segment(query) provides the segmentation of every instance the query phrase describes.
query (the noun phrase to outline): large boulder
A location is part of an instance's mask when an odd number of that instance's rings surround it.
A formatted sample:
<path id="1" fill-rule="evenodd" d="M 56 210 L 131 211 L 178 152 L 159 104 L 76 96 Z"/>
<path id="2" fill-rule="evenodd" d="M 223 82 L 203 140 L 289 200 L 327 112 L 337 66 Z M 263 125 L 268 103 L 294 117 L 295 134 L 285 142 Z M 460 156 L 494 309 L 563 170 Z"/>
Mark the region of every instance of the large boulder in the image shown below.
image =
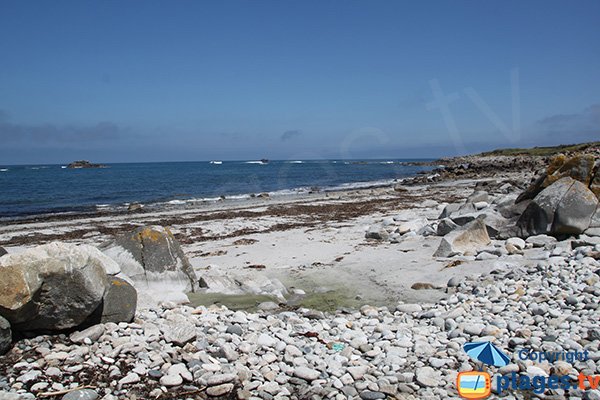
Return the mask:
<path id="1" fill-rule="evenodd" d="M 0 355 L 5 354 L 11 348 L 12 340 L 12 335 L 10 323 L 4 318 L 0 316 Z"/>
<path id="2" fill-rule="evenodd" d="M 598 200 L 594 194 L 582 182 L 576 180 L 566 193 L 557 207 L 552 230 L 556 234 L 579 234 L 585 231 L 590 225 L 592 217 L 594 214 L 598 205 Z"/>
<path id="3" fill-rule="evenodd" d="M 550 163 L 545 172 L 540 176 L 517 198 L 516 203 L 520 202 L 524 200 L 535 198 L 541 191 L 567 176 L 582 183 L 588 188 L 594 180 L 594 170 L 595 160 L 593 155 L 578 155 L 568 158 L 562 154 L 553 158 Z"/>
<path id="4" fill-rule="evenodd" d="M 540 192 L 530 203 L 517 222 L 518 234 L 523 237 L 542 234 L 560 235 L 581 233 L 589 227 L 592 216 L 597 207 L 598 201 L 594 194 L 582 183 L 570 177 L 565 177 L 557 181 Z"/>
<path id="5" fill-rule="evenodd" d="M 138 228 L 132 232 L 118 236 L 112 243 L 107 244 L 102 247 L 103 252 L 117 262 L 123 273 L 133 280 L 137 287 L 159 286 L 165 283 L 175 284 L 185 290 L 193 290 L 197 288 L 198 279 L 192 267 L 170 229 L 160 226 L 148 226 Z"/>
<path id="6" fill-rule="evenodd" d="M 108 323 L 130 322 L 134 319 L 137 306 L 137 291 L 130 283 L 123 279 L 118 277 L 109 277 L 108 284 L 101 303 L 98 307 L 86 322 L 91 325 Z"/>
<path id="7" fill-rule="evenodd" d="M 6 254 L 8 254 L 8 252 L 2 247 L 0 247 L 0 257 Z"/>
<path id="8" fill-rule="evenodd" d="M 491 241 L 485 224 L 482 219 L 478 218 L 462 227 L 447 234 L 443 237 L 439 246 L 433 256 L 436 257 L 450 257 L 461 254 L 468 255 L 474 255 L 479 249 L 488 245 Z"/>
<path id="9" fill-rule="evenodd" d="M 11 253 L 0 258 L 0 314 L 10 322 L 14 331 L 47 330 L 59 330 L 71 328 L 80 324 L 94 312 L 101 302 L 107 285 L 107 277 L 105 265 L 106 259 L 95 247 L 84 245 L 78 246 L 71 244 L 55 242 L 27 250 L 21 253 Z"/>
<path id="10" fill-rule="evenodd" d="M 492 209 L 488 209 L 465 214 L 454 214 L 450 219 L 455 225 L 462 226 L 477 219 L 481 219 L 486 226 L 490 238 L 510 237 L 506 233 L 508 229 L 510 221 L 500 214 Z"/>
<path id="11" fill-rule="evenodd" d="M 454 220 L 454 219 L 459 217 L 465 215 L 473 213 L 477 211 L 477 209 L 473 203 L 467 202 L 462 204 L 455 203 L 451 203 L 446 206 L 443 210 L 438 219 L 450 218 Z"/>

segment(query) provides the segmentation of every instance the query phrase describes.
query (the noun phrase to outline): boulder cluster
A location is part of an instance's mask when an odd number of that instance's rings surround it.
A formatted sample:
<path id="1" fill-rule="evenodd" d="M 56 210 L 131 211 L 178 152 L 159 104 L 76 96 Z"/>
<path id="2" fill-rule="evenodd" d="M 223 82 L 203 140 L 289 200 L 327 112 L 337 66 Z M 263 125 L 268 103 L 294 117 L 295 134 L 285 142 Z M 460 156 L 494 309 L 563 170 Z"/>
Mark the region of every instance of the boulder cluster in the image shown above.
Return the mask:
<path id="1" fill-rule="evenodd" d="M 20 253 L 3 255 L 0 259 L 0 271 L 2 275 L 0 282 L 0 350 L 3 354 L 10 348 L 11 334 L 25 335 L 33 332 L 60 331 L 107 322 L 129 322 L 134 319 L 137 303 L 137 291 L 126 277 L 120 276 L 119 265 L 96 248 L 88 245 L 76 245 L 56 242 L 30 249 Z"/>
<path id="2" fill-rule="evenodd" d="M 522 236 L 527 236 L 539 234 L 562 235 L 580 234 L 590 229 L 596 233 L 600 232 L 600 211 L 598 207 L 600 195 L 600 163 L 590 154 L 568 158 L 561 156 L 556 157 L 548 167 L 546 172 L 539 176 L 526 191 L 517 198 L 517 203 L 529 202 L 517 223 L 518 233 Z"/>
<path id="3" fill-rule="evenodd" d="M 530 238 L 532 242 L 567 238 L 571 236 L 581 235 L 582 239 L 600 236 L 600 162 L 592 155 L 579 155 L 568 158 L 561 155 L 554 158 L 546 170 L 523 191 L 517 183 L 481 182 L 477 189 L 463 202 L 447 204 L 437 219 L 431 220 L 422 217 L 410 219 L 402 215 L 384 221 L 380 224 L 371 226 L 365 234 L 366 239 L 386 240 L 396 244 L 409 236 L 443 236 L 434 257 L 474 257 L 479 260 L 521 255 L 526 246 L 533 246 L 524 240 Z M 432 200 L 426 200 L 421 207 L 434 207 L 439 204 Z"/>
<path id="4" fill-rule="evenodd" d="M 134 318 L 139 301 L 155 296 L 159 299 L 165 299 L 169 294 L 149 291 L 151 287 L 164 291 L 168 289 L 180 296 L 198 286 L 198 280 L 189 262 L 169 229 L 158 226 L 140 227 L 131 233 L 119 236 L 99 249 L 89 245 L 78 245 L 56 242 L 9 254 L 3 249 L 0 264 L 0 354 L 4 353 L 10 349 L 13 336 L 19 337 L 46 332 L 62 332 L 89 327 L 101 323 L 131 322 Z M 145 295 L 144 299 L 138 299 L 138 294 Z"/>

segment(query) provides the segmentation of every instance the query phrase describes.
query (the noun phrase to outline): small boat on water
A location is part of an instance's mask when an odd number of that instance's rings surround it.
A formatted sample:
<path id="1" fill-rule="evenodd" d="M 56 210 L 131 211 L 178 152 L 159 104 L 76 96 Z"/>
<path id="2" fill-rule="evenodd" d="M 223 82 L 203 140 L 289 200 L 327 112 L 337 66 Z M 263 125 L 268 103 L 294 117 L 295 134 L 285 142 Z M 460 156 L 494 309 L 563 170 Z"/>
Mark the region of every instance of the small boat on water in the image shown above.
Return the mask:
<path id="1" fill-rule="evenodd" d="M 211 164 L 221 165 L 222 163 L 222 161 L 214 160 L 210 161 L 210 165 Z"/>
<path id="2" fill-rule="evenodd" d="M 252 161 L 246 161 L 246 164 L 260 164 L 264 165 L 269 163 L 269 160 L 267 159 L 260 159 L 262 160 Z"/>

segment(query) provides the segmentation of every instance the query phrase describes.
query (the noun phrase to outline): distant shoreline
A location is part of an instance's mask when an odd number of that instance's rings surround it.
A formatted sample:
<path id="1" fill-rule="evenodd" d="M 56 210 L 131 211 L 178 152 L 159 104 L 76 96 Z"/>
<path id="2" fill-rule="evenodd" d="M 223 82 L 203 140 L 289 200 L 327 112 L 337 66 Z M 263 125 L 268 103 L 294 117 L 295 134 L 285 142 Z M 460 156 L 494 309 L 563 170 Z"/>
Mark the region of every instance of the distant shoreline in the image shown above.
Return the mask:
<path id="1" fill-rule="evenodd" d="M 518 148 L 505 147 L 486 151 L 450 156 L 428 157 L 414 158 L 382 157 L 372 158 L 368 157 L 347 159 L 341 158 L 299 160 L 305 162 L 321 162 L 337 161 L 341 162 L 350 161 L 373 161 L 396 160 L 405 160 L 411 162 L 435 162 L 473 156 L 492 156 L 501 155 L 514 156 L 519 155 L 542 156 L 550 156 L 564 152 L 581 151 L 591 147 L 600 147 L 600 141 L 594 142 L 586 142 L 570 144 L 564 144 L 548 146 L 546 145 Z M 188 163 L 211 163 L 217 159 L 212 159 L 198 160 L 165 161 L 103 162 L 98 160 L 98 165 L 144 164 Z M 59 163 L 54 162 L 34 164 L 29 163 L 11 164 L 0 164 L 0 168 L 13 167 L 25 167 L 29 166 L 33 167 L 48 166 L 67 166 L 74 161 L 67 161 Z M 224 163 L 244 163 L 252 161 L 258 161 L 262 158 L 250 158 L 246 159 L 218 159 L 220 161 Z M 293 162 L 298 160 L 297 158 L 292 158 L 288 159 L 270 159 L 269 161 L 274 163 L 283 162 Z"/>

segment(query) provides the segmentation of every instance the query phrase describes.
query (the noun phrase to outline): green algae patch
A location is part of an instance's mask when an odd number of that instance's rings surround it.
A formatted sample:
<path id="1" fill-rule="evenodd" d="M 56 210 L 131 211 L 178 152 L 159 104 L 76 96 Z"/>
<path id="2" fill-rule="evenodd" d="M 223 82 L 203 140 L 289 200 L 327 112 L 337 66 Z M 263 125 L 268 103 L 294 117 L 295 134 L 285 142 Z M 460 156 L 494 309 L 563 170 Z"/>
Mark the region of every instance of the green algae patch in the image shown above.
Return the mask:
<path id="1" fill-rule="evenodd" d="M 357 297 L 347 290 L 337 289 L 321 293 L 308 293 L 302 298 L 290 305 L 292 305 L 327 312 L 333 312 L 342 308 L 359 308 L 364 302 L 355 298 Z"/>
<path id="2" fill-rule="evenodd" d="M 223 305 L 232 310 L 254 311 L 260 303 L 270 301 L 279 302 L 272 297 L 264 295 L 247 294 L 235 295 L 231 295 L 216 293 L 189 293 L 187 294 L 192 306 L 209 306 L 214 304 Z"/>

